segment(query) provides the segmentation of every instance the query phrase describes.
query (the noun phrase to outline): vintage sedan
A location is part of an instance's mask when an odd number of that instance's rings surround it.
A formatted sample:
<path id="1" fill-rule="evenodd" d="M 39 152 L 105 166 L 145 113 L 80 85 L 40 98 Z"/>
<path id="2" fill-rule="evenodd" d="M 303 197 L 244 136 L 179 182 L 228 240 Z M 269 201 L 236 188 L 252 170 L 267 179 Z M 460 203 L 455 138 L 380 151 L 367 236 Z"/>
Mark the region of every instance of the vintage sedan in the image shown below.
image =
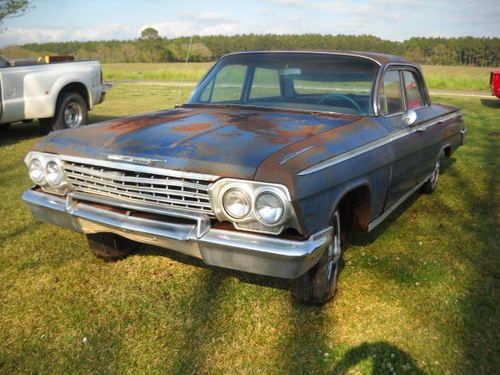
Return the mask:
<path id="1" fill-rule="evenodd" d="M 163 247 L 201 259 L 209 265 L 291 280 L 292 294 L 303 303 L 322 304 L 333 298 L 336 288 L 345 236 L 348 231 L 371 231 L 414 192 L 432 193 L 437 185 L 441 158 L 450 156 L 463 142 L 465 131 L 460 108 L 431 103 L 420 68 L 400 57 L 371 53 L 323 51 L 261 51 L 229 54 L 220 59 L 201 81 L 187 102 L 178 108 L 113 120 L 85 127 L 54 132 L 37 143 L 24 159 L 35 186 L 22 195 L 38 219 L 86 234 L 90 248 L 97 257 L 109 260 L 120 259 L 131 253 L 138 242 Z"/>

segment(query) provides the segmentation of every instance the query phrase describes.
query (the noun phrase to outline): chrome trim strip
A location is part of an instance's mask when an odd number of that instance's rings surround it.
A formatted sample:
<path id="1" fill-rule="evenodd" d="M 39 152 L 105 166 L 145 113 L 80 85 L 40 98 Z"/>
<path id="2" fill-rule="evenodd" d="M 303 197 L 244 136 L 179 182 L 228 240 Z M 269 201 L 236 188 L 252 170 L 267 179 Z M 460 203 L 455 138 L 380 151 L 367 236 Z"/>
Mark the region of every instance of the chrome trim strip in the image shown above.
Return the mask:
<path id="1" fill-rule="evenodd" d="M 174 170 L 127 163 L 96 159 L 77 157 L 66 155 L 60 155 L 61 160 L 71 162 L 86 164 L 111 168 L 142 173 L 155 174 L 165 176 L 196 180 L 213 181 L 217 180 L 220 176 L 211 175 L 191 172 L 187 172 Z"/>
<path id="2" fill-rule="evenodd" d="M 285 155 L 280 163 L 281 166 L 290 160 L 314 148 L 314 144 L 310 146 L 306 147 L 298 151 Z"/>
<path id="3" fill-rule="evenodd" d="M 385 145 L 391 142 L 417 131 L 419 132 L 440 122 L 445 122 L 458 116 L 458 112 L 451 113 L 453 114 L 448 115 L 443 118 L 439 117 L 428 121 L 424 123 L 402 129 L 396 130 L 383 137 L 351 150 L 328 159 L 305 169 L 299 172 L 298 175 L 302 176 L 317 172 L 324 169 L 340 163 Z"/>
<path id="4" fill-rule="evenodd" d="M 355 57 L 360 58 L 371 61 L 375 63 L 379 66 L 383 66 L 384 65 L 374 58 L 364 55 L 358 54 L 351 52 L 320 51 L 310 50 L 270 50 L 266 51 L 245 51 L 235 52 L 227 54 L 222 57 L 218 61 L 230 56 L 249 54 L 308 54 L 329 55 L 342 56 Z M 401 64 L 405 64 L 404 62 Z"/>
<path id="5" fill-rule="evenodd" d="M 371 222 L 369 223 L 368 228 L 368 232 L 372 231 L 375 227 L 376 227 L 401 205 L 403 203 L 414 193 L 423 185 L 428 181 L 431 176 L 431 175 L 427 176 L 423 181 L 416 185 L 413 189 L 408 192 L 402 197 L 394 204 L 388 209 L 381 214 L 381 215 Z"/>

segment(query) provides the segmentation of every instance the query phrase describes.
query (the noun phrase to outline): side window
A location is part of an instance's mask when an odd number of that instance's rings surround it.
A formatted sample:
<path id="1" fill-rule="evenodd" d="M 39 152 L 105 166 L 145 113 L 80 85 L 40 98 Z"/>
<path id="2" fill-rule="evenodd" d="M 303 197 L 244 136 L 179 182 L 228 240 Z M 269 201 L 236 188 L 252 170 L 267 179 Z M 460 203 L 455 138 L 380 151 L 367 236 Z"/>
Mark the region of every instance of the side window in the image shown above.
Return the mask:
<path id="1" fill-rule="evenodd" d="M 382 115 L 389 115 L 404 112 L 404 103 L 402 89 L 401 87 L 400 74 L 398 70 L 388 70 L 385 74 L 379 97 L 379 105 Z"/>
<path id="2" fill-rule="evenodd" d="M 247 67 L 242 65 L 226 65 L 205 88 L 200 97 L 201 101 L 206 102 L 217 102 L 236 101 L 240 101 L 245 80 Z"/>
<path id="3" fill-rule="evenodd" d="M 278 71 L 274 69 L 256 68 L 250 93 L 250 98 L 252 99 L 256 98 L 271 97 L 277 97 L 281 96 L 280 84 Z"/>
<path id="4" fill-rule="evenodd" d="M 426 104 L 423 98 L 421 88 L 415 72 L 409 71 L 403 71 L 404 86 L 405 88 L 407 104 L 407 109 L 414 109 L 422 107 Z"/>

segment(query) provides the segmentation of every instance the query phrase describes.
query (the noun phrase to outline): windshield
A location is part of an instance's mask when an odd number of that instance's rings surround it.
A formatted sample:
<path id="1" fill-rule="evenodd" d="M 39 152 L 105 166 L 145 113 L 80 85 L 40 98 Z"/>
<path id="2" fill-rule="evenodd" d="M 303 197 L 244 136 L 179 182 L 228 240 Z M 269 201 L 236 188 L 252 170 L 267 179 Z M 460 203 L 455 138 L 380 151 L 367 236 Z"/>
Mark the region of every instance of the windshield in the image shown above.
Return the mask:
<path id="1" fill-rule="evenodd" d="M 343 55 L 304 53 L 278 53 L 252 53 L 231 55 L 220 60 L 196 89 L 187 104 L 209 104 L 262 107 L 331 112 L 353 115 L 371 115 L 373 88 L 378 69 L 377 64 L 364 58 Z"/>

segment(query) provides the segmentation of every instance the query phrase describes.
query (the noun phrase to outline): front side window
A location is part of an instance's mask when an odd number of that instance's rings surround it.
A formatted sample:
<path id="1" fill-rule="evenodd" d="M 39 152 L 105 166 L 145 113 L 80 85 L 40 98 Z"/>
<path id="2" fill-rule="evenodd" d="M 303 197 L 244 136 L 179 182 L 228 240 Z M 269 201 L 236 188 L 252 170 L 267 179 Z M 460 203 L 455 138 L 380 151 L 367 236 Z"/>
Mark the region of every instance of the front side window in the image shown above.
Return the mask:
<path id="1" fill-rule="evenodd" d="M 390 115 L 404 112 L 404 100 L 401 85 L 400 74 L 399 70 L 388 70 L 385 74 L 379 97 L 379 107 L 382 115 Z"/>
<path id="2" fill-rule="evenodd" d="M 379 67 L 374 61 L 359 57 L 329 54 L 299 53 L 245 53 L 228 56 L 221 59 L 195 91 L 187 104 L 205 105 L 216 104 L 289 109 L 296 110 L 335 112 L 350 115 L 373 115 L 372 101 L 373 89 Z"/>
<path id="3" fill-rule="evenodd" d="M 227 66 L 219 72 L 209 84 L 203 92 L 200 98 L 202 102 L 211 102 L 215 103 L 220 102 L 230 102 L 239 101 L 241 97 L 247 70 L 247 66 L 235 64 Z"/>
<path id="4" fill-rule="evenodd" d="M 250 93 L 250 99 L 270 97 L 277 97 L 281 95 L 279 77 L 278 71 L 275 69 L 255 68 L 255 70 Z"/>
<path id="5" fill-rule="evenodd" d="M 404 70 L 403 73 L 404 85 L 405 89 L 407 109 L 414 109 L 422 107 L 426 104 L 423 98 L 421 88 L 415 72 Z"/>

